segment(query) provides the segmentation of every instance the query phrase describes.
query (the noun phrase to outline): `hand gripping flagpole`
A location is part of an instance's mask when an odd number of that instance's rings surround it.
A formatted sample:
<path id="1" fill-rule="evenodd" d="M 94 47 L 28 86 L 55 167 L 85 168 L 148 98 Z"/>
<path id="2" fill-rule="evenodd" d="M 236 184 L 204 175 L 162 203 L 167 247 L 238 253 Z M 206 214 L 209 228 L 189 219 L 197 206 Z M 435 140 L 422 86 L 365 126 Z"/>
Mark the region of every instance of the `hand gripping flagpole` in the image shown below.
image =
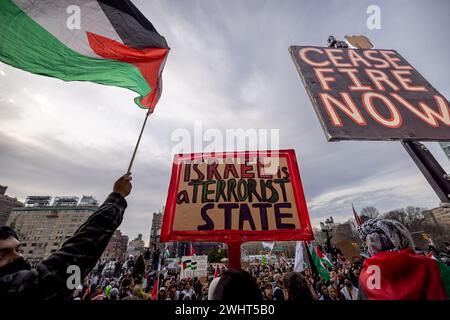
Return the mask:
<path id="1" fill-rule="evenodd" d="M 142 136 L 148 118 L 153 112 L 153 110 L 149 108 L 147 113 L 146 114 L 145 119 L 140 132 L 135 148 L 131 159 L 127 170 L 127 174 L 129 174 L 131 173 L 131 169 L 137 152 Z"/>

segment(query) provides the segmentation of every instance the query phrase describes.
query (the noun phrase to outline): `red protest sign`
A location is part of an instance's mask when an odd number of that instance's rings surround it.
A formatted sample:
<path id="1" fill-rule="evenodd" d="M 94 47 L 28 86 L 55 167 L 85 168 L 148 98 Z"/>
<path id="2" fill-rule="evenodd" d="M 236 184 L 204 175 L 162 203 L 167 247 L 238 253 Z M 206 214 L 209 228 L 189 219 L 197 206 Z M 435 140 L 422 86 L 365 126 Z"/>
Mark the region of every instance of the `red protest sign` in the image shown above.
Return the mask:
<path id="1" fill-rule="evenodd" d="M 250 241 L 312 240 L 313 235 L 294 150 L 282 150 L 280 151 L 267 151 L 196 154 L 186 154 L 175 156 L 165 210 L 161 236 L 161 241 L 207 241 L 231 243 L 235 244 Z"/>

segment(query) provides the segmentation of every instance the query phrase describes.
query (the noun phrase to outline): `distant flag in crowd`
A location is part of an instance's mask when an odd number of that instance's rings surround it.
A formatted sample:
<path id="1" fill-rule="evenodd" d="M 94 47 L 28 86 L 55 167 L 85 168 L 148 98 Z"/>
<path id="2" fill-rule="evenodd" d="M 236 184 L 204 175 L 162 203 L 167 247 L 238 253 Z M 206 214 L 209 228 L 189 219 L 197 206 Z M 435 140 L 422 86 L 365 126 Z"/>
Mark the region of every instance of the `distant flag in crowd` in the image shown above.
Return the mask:
<path id="1" fill-rule="evenodd" d="M 279 258 L 279 263 L 284 265 L 288 265 L 288 262 L 284 256 L 280 255 Z"/>
<path id="2" fill-rule="evenodd" d="M 186 260 L 182 262 L 182 269 L 185 270 L 189 269 L 192 270 L 197 270 L 197 263 L 196 261 Z"/>
<path id="3" fill-rule="evenodd" d="M 294 271 L 297 272 L 302 272 L 304 269 L 304 260 L 303 249 L 303 245 L 301 241 L 297 241 L 296 244 L 295 256 Z"/>
<path id="4" fill-rule="evenodd" d="M 328 258 L 323 252 L 319 246 L 317 245 L 315 249 L 317 254 L 321 261 L 324 267 L 328 268 L 333 266 L 331 262 Z"/>
<path id="5" fill-rule="evenodd" d="M 352 207 L 354 216 L 357 226 L 359 226 L 363 223 L 362 222 L 360 218 L 353 205 L 352 203 Z"/>
<path id="6" fill-rule="evenodd" d="M 157 272 L 157 277 L 152 290 L 151 292 L 150 299 L 152 300 L 156 300 L 158 299 L 159 283 L 159 275 Z"/>
<path id="7" fill-rule="evenodd" d="M 148 108 L 153 110 L 161 94 L 162 88 L 161 76 L 169 50 L 166 40 L 157 31 L 150 21 L 128 0 L 117 1 L 107 0 L 77 0 L 65 1 L 49 0 L 43 1 L 21 0 L 0 0 L 0 61 L 32 73 L 58 78 L 65 81 L 88 81 L 100 84 L 127 88 L 139 94 L 134 102 L 142 108 Z"/>
<path id="8" fill-rule="evenodd" d="M 219 263 L 218 265 L 217 263 L 214 274 L 214 278 L 215 278 L 219 277 L 220 273 Z"/>
<path id="9" fill-rule="evenodd" d="M 331 263 L 316 243 L 313 243 L 312 246 L 311 250 L 311 254 L 313 262 L 316 267 L 318 272 L 322 278 L 327 282 L 330 278 L 328 267 L 332 267 Z"/>
<path id="10" fill-rule="evenodd" d="M 271 251 L 273 250 L 275 243 L 276 242 L 262 242 L 262 245 L 264 249 L 269 249 Z"/>
<path id="11" fill-rule="evenodd" d="M 267 262 L 267 256 L 265 255 L 264 254 L 261 258 L 261 265 L 265 265 L 263 266 L 267 265 L 268 260 Z"/>
<path id="12" fill-rule="evenodd" d="M 189 254 L 189 256 L 194 256 L 196 253 L 194 248 L 192 244 L 193 243 L 190 243 Z"/>

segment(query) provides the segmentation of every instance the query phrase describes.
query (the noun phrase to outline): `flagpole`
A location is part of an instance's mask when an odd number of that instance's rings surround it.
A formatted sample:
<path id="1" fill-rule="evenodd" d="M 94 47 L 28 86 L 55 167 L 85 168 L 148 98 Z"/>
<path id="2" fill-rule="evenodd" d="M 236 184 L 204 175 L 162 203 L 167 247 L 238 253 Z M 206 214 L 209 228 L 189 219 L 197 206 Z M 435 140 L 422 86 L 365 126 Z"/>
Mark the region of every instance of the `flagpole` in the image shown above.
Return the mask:
<path id="1" fill-rule="evenodd" d="M 159 300 L 159 296 L 160 280 L 160 270 L 161 266 L 160 264 L 161 258 L 161 254 L 158 258 L 158 266 L 156 272 L 156 284 L 155 282 L 156 288 L 156 299 L 154 300 Z M 152 290 L 153 292 L 153 289 Z"/>
<path id="2" fill-rule="evenodd" d="M 139 146 L 147 120 L 150 115 L 151 114 L 153 113 L 152 109 L 149 108 L 147 113 L 146 114 L 141 130 L 135 147 L 133 154 L 131 159 L 127 170 L 127 174 L 129 174 L 131 173 L 131 169 L 137 152 Z"/>
<path id="3" fill-rule="evenodd" d="M 306 241 L 303 241 L 305 247 L 307 252 L 308 259 L 312 273 L 318 275 L 320 275 L 319 274 L 318 270 L 313 260 L 308 244 L 307 245 Z"/>

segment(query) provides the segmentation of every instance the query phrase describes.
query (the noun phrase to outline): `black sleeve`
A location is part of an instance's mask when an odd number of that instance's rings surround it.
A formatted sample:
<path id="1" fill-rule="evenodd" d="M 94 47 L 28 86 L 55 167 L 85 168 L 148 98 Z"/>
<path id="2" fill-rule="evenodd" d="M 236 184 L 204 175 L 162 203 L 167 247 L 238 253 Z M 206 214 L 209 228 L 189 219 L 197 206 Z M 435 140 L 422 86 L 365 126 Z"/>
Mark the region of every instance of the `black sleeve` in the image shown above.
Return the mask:
<path id="1" fill-rule="evenodd" d="M 68 276 L 67 269 L 70 265 L 77 265 L 80 269 L 81 277 L 80 281 L 92 270 L 105 249 L 113 234 L 122 221 L 123 214 L 127 206 L 126 200 L 119 193 L 111 193 L 99 209 L 95 212 L 80 226 L 72 237 L 65 241 L 60 249 L 45 260 L 38 264 L 36 269 L 37 273 L 37 284 L 43 298 L 48 299 L 66 297 L 71 293 L 66 284 Z"/>

